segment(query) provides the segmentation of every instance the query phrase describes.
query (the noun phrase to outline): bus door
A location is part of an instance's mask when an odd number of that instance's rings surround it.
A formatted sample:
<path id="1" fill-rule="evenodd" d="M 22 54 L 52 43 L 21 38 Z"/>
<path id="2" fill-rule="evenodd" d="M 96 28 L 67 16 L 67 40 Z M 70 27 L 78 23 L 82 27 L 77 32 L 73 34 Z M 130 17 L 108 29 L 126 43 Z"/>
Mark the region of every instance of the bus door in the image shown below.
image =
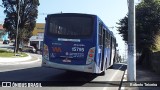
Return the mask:
<path id="1" fill-rule="evenodd" d="M 105 39 L 105 31 L 102 26 L 102 24 L 100 24 L 99 28 L 100 26 L 99 31 L 99 45 L 101 50 L 101 54 L 100 58 L 101 64 L 100 62 L 101 66 L 101 72 L 103 70 L 104 64 L 104 57 L 105 45 L 105 41 L 104 43 Z"/>
<path id="2" fill-rule="evenodd" d="M 109 67 L 112 63 L 112 48 L 113 50 L 112 43 L 113 45 L 112 41 L 112 37 L 111 35 L 110 44 L 110 60 Z"/>
<path id="3" fill-rule="evenodd" d="M 103 31 L 102 29 L 103 33 L 102 44 L 102 58 L 101 69 L 102 71 L 105 67 L 105 62 L 104 64 L 105 60 L 105 48 L 106 44 L 105 46 L 105 40 L 106 32 L 104 28 L 103 27 Z"/>

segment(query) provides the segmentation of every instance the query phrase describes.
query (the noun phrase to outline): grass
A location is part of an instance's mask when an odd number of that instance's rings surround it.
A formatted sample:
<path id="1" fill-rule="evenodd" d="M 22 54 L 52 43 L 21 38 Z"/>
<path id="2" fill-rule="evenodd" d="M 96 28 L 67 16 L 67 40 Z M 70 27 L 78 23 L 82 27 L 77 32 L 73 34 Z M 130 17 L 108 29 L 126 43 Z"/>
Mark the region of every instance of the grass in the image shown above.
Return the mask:
<path id="1" fill-rule="evenodd" d="M 29 56 L 25 53 L 19 53 L 18 52 L 19 56 L 15 56 L 15 54 L 13 52 L 0 49 L 0 57 L 7 57 L 8 59 L 8 57 L 12 58 L 17 57 L 24 57 Z"/>

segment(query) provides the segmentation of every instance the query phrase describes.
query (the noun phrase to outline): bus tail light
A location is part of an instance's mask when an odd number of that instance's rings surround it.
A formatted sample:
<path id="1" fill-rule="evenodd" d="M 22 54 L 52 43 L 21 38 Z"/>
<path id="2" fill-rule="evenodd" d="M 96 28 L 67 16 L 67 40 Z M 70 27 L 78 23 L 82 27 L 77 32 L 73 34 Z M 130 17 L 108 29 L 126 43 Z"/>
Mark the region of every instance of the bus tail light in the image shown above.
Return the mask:
<path id="1" fill-rule="evenodd" d="M 49 60 L 49 52 L 48 47 L 45 43 L 44 45 L 43 50 L 43 57 L 45 60 Z"/>
<path id="2" fill-rule="evenodd" d="M 90 47 L 87 57 L 86 64 L 89 64 L 93 62 L 94 60 L 95 51 L 95 47 L 91 48 Z"/>
<path id="3" fill-rule="evenodd" d="M 89 57 L 92 58 L 93 56 L 93 54 L 89 54 Z"/>

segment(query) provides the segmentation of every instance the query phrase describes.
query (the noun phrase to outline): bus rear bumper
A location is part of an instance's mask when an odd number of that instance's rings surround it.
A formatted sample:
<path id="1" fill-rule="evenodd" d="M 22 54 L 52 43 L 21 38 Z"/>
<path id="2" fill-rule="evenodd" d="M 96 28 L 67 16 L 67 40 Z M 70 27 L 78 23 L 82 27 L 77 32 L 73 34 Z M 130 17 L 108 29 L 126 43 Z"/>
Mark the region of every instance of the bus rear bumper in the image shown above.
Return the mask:
<path id="1" fill-rule="evenodd" d="M 95 64 L 93 61 L 91 64 L 87 65 L 70 65 L 60 64 L 48 61 L 44 60 L 46 61 L 43 60 L 42 62 L 42 66 L 45 67 L 50 67 L 60 69 L 68 70 L 77 71 L 91 73 L 96 73 L 96 71 L 94 67 L 95 65 Z"/>

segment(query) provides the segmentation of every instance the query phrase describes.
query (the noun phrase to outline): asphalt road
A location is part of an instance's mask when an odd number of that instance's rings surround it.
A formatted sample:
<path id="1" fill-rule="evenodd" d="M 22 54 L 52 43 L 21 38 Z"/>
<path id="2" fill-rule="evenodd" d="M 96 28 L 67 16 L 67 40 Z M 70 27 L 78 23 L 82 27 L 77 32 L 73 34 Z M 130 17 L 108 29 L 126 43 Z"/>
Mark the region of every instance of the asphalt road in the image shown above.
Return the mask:
<path id="1" fill-rule="evenodd" d="M 24 82 L 28 81 L 31 82 L 38 81 L 44 83 L 45 83 L 46 86 L 49 82 L 49 85 L 44 87 L 42 83 L 43 89 L 44 90 L 67 90 L 91 90 L 89 89 L 96 90 L 118 90 L 121 83 L 122 77 L 126 69 L 126 65 L 122 64 L 117 64 L 113 65 L 113 67 L 106 70 L 106 75 L 102 76 L 97 76 L 99 75 L 85 73 L 77 72 L 68 72 L 68 71 L 51 68 L 49 68 L 41 67 L 41 60 L 36 62 L 27 64 L 11 65 L 1 65 L 0 68 L 0 81 L 19 81 Z M 31 54 L 32 56 L 37 57 L 40 59 L 42 58 L 41 55 L 35 54 Z M 8 47 L 12 48 L 12 46 L 5 45 L 3 46 L 1 45 L 0 47 L 4 47 L 8 48 Z M 5 88 L 5 90 L 12 90 L 9 88 Z M 28 88 L 23 88 L 23 90 L 28 90 Z M 4 90 L 4 88 L 0 88 L 0 90 Z M 42 90 L 42 88 L 37 88 L 40 90 Z M 36 87 L 34 90 L 37 89 Z M 53 88 L 48 88 L 51 87 Z M 21 87 L 20 90 L 22 89 Z M 16 88 L 15 90 L 17 90 Z"/>
<path id="2" fill-rule="evenodd" d="M 100 76 L 92 74 L 77 72 L 68 72 L 64 70 L 61 70 L 50 68 L 41 67 L 41 61 L 39 61 L 37 62 L 28 64 L 12 65 L 1 65 L 0 68 L 0 81 L 19 81 L 23 82 L 28 81 L 40 81 L 44 83 L 50 82 L 48 83 L 52 85 L 48 87 L 50 87 L 54 88 L 56 90 L 71 90 L 76 87 L 77 89 L 84 90 L 87 88 L 92 88 L 92 90 L 109 90 L 106 88 L 114 88 L 118 89 L 120 85 L 120 82 L 124 73 L 125 68 L 126 70 L 126 65 L 120 64 L 115 64 L 113 67 L 106 70 L 106 75 L 104 76 Z M 115 82 L 109 82 L 111 81 L 117 81 Z M 112 87 L 107 87 L 110 86 Z M 44 87 L 46 87 L 45 85 Z"/>
<path id="3" fill-rule="evenodd" d="M 98 81 L 115 81 L 120 80 L 115 78 L 122 78 L 120 77 L 121 75 L 119 74 L 123 74 L 123 70 L 127 69 L 126 68 L 126 66 L 122 64 L 116 64 L 111 68 L 106 70 L 106 75 L 104 76 L 100 76 L 93 74 L 84 73 L 78 72 L 68 72 L 64 70 L 60 70 L 52 68 L 49 68 L 41 67 L 41 61 L 39 61 L 37 62 L 28 64 L 12 65 L 1 65 L 0 68 L 0 81 L 84 81 L 93 81 L 91 80 Z M 120 75 L 116 76 L 113 74 L 116 74 L 115 73 Z M 110 77 L 114 75 L 115 77 L 114 78 Z M 117 70 L 120 68 L 122 70 Z"/>

